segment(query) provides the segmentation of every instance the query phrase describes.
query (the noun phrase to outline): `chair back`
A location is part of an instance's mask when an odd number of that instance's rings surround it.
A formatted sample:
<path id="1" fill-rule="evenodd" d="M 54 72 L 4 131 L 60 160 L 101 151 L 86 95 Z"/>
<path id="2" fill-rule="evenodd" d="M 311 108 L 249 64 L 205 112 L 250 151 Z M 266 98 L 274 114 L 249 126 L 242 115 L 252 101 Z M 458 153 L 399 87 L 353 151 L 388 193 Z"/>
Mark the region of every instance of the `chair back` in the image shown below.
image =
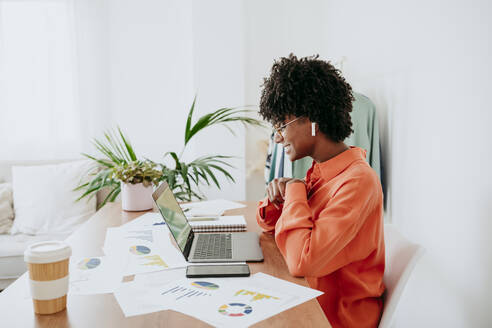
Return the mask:
<path id="1" fill-rule="evenodd" d="M 386 259 L 385 271 L 383 279 L 386 289 L 384 296 L 384 307 L 382 317 L 378 328 L 387 328 L 391 326 L 399 302 L 407 282 L 417 263 L 425 251 L 423 247 L 409 241 L 398 232 L 393 225 L 387 224 L 384 231 L 385 237 L 385 251 Z"/>

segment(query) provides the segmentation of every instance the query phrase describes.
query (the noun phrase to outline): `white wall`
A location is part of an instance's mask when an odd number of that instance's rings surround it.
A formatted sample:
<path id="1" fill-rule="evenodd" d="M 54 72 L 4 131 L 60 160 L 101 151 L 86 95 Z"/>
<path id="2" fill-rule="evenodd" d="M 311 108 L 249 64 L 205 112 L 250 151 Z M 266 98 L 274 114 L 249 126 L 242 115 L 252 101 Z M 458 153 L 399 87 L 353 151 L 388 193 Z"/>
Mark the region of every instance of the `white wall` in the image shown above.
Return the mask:
<path id="1" fill-rule="evenodd" d="M 492 189 L 492 174 L 488 167 L 492 157 L 492 136 L 489 128 L 491 116 L 489 96 L 492 92 L 491 45 L 492 41 L 491 6 L 488 1 L 442 1 L 408 2 L 388 1 L 356 1 L 305 1 L 301 3 L 280 1 L 246 1 L 246 79 L 247 101 L 259 102 L 259 77 L 266 75 L 273 59 L 293 51 L 301 56 L 319 53 L 322 58 L 335 60 L 343 56 L 347 57 L 343 72 L 355 90 L 363 93 L 374 101 L 379 113 L 382 148 L 388 183 L 388 208 L 386 214 L 408 238 L 423 245 L 428 250 L 411 279 L 397 315 L 397 327 L 484 327 L 492 325 L 491 301 L 492 248 L 488 239 L 492 230 L 490 196 Z M 260 184 L 248 187 L 250 198 L 262 190 Z"/>
<path id="2" fill-rule="evenodd" d="M 143 156 L 156 160 L 161 160 L 164 153 L 168 151 L 180 152 L 183 146 L 184 130 L 187 114 L 193 100 L 192 33 L 192 11 L 191 1 L 168 0 L 164 1 L 156 0 L 137 1 L 133 0 L 108 0 L 109 20 L 109 64 L 110 68 L 109 89 L 109 101 L 112 121 L 109 128 L 118 124 L 131 140 L 139 156 Z"/>
<path id="3" fill-rule="evenodd" d="M 482 327 L 492 323 L 489 296 L 492 290 L 488 277 L 492 272 L 491 248 L 486 236 L 486 231 L 492 231 L 487 196 L 491 190 L 491 175 L 486 163 L 492 159 L 491 135 L 487 128 L 491 117 L 488 101 L 492 83 L 490 54 L 491 50 L 491 5 L 484 1 L 425 2 L 421 4 L 378 1 L 365 4 L 351 2 L 331 3 L 325 20 L 328 36 L 325 42 L 337 53 L 348 57 L 346 74 L 353 86 L 373 99 L 380 111 L 383 148 L 389 183 L 389 216 L 401 231 L 411 239 L 424 245 L 428 252 L 409 284 L 407 296 L 400 309 L 399 325 L 403 327 L 425 326 Z M 350 21 L 358 24 L 347 24 L 347 17 L 351 17 Z"/>
<path id="4" fill-rule="evenodd" d="M 196 93 L 197 97 L 193 124 L 202 115 L 223 107 L 244 106 L 244 96 L 241 3 L 221 0 L 207 1 L 148 0 L 144 1 L 126 0 L 109 0 L 109 44 L 111 125 L 119 125 L 131 139 L 139 155 L 148 157 L 154 160 L 162 160 L 162 155 L 168 151 L 181 152 L 184 144 L 184 129 L 188 112 Z M 239 157 L 230 161 L 237 169 L 229 170 L 238 183 L 230 184 L 218 174 L 222 189 L 202 187 L 203 191 L 208 198 L 245 199 L 244 130 L 241 125 L 236 125 L 237 138 L 230 134 L 227 129 L 217 126 L 197 134 L 187 147 L 182 159 L 189 161 L 203 155 L 218 154 Z"/>
<path id="5" fill-rule="evenodd" d="M 110 75 L 109 64 L 108 5 L 107 1 L 95 0 L 87 0 L 83 1 L 73 1 L 73 5 L 75 32 L 76 55 L 78 64 L 77 69 L 78 104 L 81 112 L 80 121 L 83 138 L 82 151 L 87 152 L 93 152 L 92 138 L 101 136 L 104 129 L 108 128 L 111 117 L 109 106 L 109 87 Z"/>
<path id="6" fill-rule="evenodd" d="M 203 1 L 193 0 L 193 73 L 194 89 L 197 93 L 196 118 L 200 116 L 224 107 L 241 107 L 245 105 L 244 90 L 244 76 L 242 30 L 242 6 L 240 1 L 216 0 Z M 235 184 L 226 182 L 222 175 L 218 175 L 221 186 L 219 191 L 213 184 L 211 188 L 204 187 L 200 189 L 210 198 L 223 198 L 233 200 L 245 200 L 245 130 L 241 124 L 231 125 L 237 136 L 232 135 L 225 127 L 218 126 L 209 128 L 196 135 L 186 155 L 196 156 L 217 154 L 237 157 L 228 161 L 237 168 L 228 170 L 236 180 Z"/>

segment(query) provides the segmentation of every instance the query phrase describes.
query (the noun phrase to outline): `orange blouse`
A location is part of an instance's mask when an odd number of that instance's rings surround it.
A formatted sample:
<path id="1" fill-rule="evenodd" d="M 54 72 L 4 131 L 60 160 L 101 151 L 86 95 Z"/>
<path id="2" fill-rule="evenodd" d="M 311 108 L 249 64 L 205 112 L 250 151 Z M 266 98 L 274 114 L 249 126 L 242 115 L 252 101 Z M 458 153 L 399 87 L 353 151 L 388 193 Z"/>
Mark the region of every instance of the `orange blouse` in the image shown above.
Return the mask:
<path id="1" fill-rule="evenodd" d="M 378 176 L 365 161 L 365 152 L 362 148 L 352 147 L 324 163 L 313 163 L 306 176 L 306 186 L 301 182 L 287 185 L 284 203 L 280 209 L 276 209 L 267 198 L 260 202 L 257 213 L 257 221 L 264 231 L 274 232 L 277 245 L 285 260 L 291 274 L 295 276 L 304 276 L 311 287 L 325 292 L 317 299 L 333 327 L 377 327 L 382 313 L 382 294 L 384 290 L 383 277 L 385 265 L 382 188 Z"/>

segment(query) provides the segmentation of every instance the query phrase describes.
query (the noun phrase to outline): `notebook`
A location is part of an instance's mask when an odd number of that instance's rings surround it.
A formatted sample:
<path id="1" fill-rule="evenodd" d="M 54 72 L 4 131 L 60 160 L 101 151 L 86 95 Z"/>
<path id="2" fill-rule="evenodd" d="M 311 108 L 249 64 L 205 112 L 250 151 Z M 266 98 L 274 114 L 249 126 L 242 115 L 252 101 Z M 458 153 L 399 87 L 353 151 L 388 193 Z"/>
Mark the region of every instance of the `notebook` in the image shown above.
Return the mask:
<path id="1" fill-rule="evenodd" d="M 246 222 L 244 216 L 220 216 L 218 220 L 202 221 L 191 221 L 189 222 L 194 232 L 235 232 L 246 231 Z"/>
<path id="2" fill-rule="evenodd" d="M 242 208 L 246 207 L 246 205 L 232 201 L 219 199 L 220 200 L 203 201 L 191 203 L 179 204 L 187 217 L 200 216 L 218 216 L 222 215 L 225 211 L 233 209 Z"/>

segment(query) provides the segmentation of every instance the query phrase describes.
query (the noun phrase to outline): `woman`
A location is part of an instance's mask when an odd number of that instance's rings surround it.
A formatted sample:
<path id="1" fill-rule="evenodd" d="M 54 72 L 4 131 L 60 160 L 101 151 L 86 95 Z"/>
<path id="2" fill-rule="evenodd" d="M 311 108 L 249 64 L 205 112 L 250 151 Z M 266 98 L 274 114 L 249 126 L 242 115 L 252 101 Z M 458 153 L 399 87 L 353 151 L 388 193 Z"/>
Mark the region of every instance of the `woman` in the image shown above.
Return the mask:
<path id="1" fill-rule="evenodd" d="M 298 59 L 291 54 L 288 58 L 282 58 L 273 65 L 271 74 L 264 82 L 259 113 L 274 125 L 276 132 L 274 141 L 283 145 L 286 153 L 292 161 L 308 156 L 313 157 L 313 163 L 304 180 L 289 178 L 274 179 L 267 187 L 267 197 L 258 205 L 257 222 L 265 231 L 274 233 L 276 242 L 292 275 L 305 277 L 311 287 L 325 292 L 318 300 L 333 327 L 378 327 L 382 309 L 383 277 L 384 269 L 383 202 L 382 191 L 378 176 L 365 161 L 365 150 L 355 147 L 349 147 L 342 142 L 352 133 L 350 114 L 353 99 L 351 87 L 330 63 L 319 60 L 317 56 Z"/>

